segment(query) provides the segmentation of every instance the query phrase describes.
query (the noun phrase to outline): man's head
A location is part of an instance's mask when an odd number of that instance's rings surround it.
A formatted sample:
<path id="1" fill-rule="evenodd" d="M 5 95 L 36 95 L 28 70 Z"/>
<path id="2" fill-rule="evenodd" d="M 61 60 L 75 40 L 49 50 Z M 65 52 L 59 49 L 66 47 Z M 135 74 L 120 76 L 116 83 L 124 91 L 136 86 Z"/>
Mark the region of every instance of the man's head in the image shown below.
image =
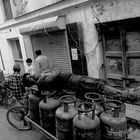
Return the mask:
<path id="1" fill-rule="evenodd" d="M 13 71 L 16 72 L 20 72 L 20 65 L 19 64 L 15 64 L 13 67 Z"/>
<path id="2" fill-rule="evenodd" d="M 31 58 L 27 58 L 26 61 L 27 65 L 30 66 L 32 62 L 32 59 Z"/>
<path id="3" fill-rule="evenodd" d="M 36 56 L 42 55 L 41 54 L 41 50 L 36 50 L 38 51 L 35 51 Z"/>

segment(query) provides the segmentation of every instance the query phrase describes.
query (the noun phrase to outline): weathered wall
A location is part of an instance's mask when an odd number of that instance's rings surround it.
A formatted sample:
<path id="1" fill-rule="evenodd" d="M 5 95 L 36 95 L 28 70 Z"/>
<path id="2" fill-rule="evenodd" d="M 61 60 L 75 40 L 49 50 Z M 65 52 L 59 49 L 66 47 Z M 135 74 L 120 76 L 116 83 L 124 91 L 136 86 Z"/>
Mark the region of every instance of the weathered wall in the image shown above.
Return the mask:
<path id="1" fill-rule="evenodd" d="M 92 2 L 89 5 L 77 8 L 74 10 L 67 12 L 67 22 L 75 22 L 75 21 L 83 23 L 84 37 L 85 52 L 86 56 L 88 65 L 88 72 L 89 76 L 94 77 L 99 77 L 101 69 L 102 59 L 101 49 L 101 45 L 98 40 L 98 34 L 95 25 L 95 23 L 104 22 L 106 22 L 118 20 L 129 18 L 138 17 L 140 16 L 140 8 L 139 10 L 140 5 L 140 1 L 138 0 L 96 0 Z"/>
<path id="2" fill-rule="evenodd" d="M 85 53 L 87 60 L 88 68 L 88 72 L 89 76 L 96 77 L 100 76 L 99 75 L 99 55 L 98 51 L 99 45 L 98 38 L 98 34 L 95 27 L 94 22 L 94 15 L 93 17 L 92 12 L 90 6 L 84 6 L 80 7 L 68 12 L 67 15 L 67 23 L 72 22 L 81 22 L 81 23 L 83 26 L 84 43 L 85 49 Z"/>
<path id="3" fill-rule="evenodd" d="M 105 22 L 123 19 L 135 17 L 139 17 L 140 15 L 140 8 L 139 10 L 140 4 L 140 0 L 93 0 L 95 1 L 89 3 L 89 5 L 87 5 L 81 6 L 66 10 L 62 12 L 64 14 L 65 12 L 66 16 L 66 23 L 81 22 L 83 28 L 84 40 L 85 54 L 87 59 L 88 67 L 88 72 L 89 76 L 94 77 L 99 77 L 99 73 L 102 62 L 101 48 L 101 44 L 98 41 L 98 34 L 95 27 L 95 23 L 101 22 Z M 2 56 L 6 57 L 4 59 L 6 65 L 6 73 L 10 73 L 12 71 L 9 64 L 13 61 L 10 54 L 10 58 L 8 59 L 6 53 L 12 54 L 8 51 L 8 44 L 6 41 L 7 36 L 13 37 L 16 36 L 20 37 L 20 41 L 22 48 L 22 52 L 25 53 L 24 47 L 25 47 L 24 41 L 22 40 L 22 36 L 20 36 L 16 30 L 21 27 L 25 25 L 24 21 L 23 23 L 16 26 L 15 26 L 11 32 L 6 29 L 2 30 L 0 34 L 0 39 L 1 37 L 5 38 L 0 40 L 0 48 L 3 48 L 3 51 L 6 49 L 6 52 L 2 52 L 5 54 Z M 26 55 L 24 55 L 24 62 L 26 58 Z M 56 6 L 56 12 L 59 7 Z M 29 18 L 27 14 L 25 18 Z M 10 33 L 13 32 L 13 34 Z M 60 15 L 60 10 L 59 13 Z"/>
<path id="4" fill-rule="evenodd" d="M 4 13 L 2 4 L 2 0 L 0 0 L 0 24 L 4 22 Z"/>
<path id="5" fill-rule="evenodd" d="M 9 30 L 4 30 L 1 32 L 0 33 L 0 45 L 1 53 L 3 58 L 5 70 L 4 71 L 5 75 L 9 75 L 9 74 L 13 73 L 14 58 L 13 55 L 11 46 L 10 41 L 10 40 L 17 39 L 18 37 L 21 46 L 21 50 L 24 63 L 24 64 L 26 68 L 26 63 L 25 61 L 27 57 L 26 56 L 24 42 L 23 38 L 21 34 L 20 35 L 18 31 L 15 27 L 15 29 Z"/>
<path id="6" fill-rule="evenodd" d="M 5 70 L 4 72 L 7 76 L 10 72 L 11 74 L 13 63 L 13 57 L 11 49 L 9 43 L 6 39 L 2 38 L 0 38 L 0 45 L 1 53 L 3 58 Z"/>
<path id="7" fill-rule="evenodd" d="M 140 5 L 140 1 L 138 0 L 96 0 L 93 4 L 93 8 L 95 9 L 96 13 L 96 14 L 99 18 L 101 22 L 104 22 L 117 20 L 129 18 L 138 17 L 140 16 L 140 8 L 139 10 Z"/>

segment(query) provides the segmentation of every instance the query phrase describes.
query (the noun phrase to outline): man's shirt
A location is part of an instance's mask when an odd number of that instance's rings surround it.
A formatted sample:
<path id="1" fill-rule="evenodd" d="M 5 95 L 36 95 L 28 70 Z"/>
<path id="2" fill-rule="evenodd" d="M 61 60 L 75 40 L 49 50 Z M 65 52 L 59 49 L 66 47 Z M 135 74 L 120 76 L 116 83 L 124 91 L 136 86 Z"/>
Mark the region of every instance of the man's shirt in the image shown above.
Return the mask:
<path id="1" fill-rule="evenodd" d="M 35 74 L 33 65 L 29 65 L 31 66 L 28 66 L 27 70 L 27 74 L 28 73 L 32 75 L 34 75 Z"/>
<path id="2" fill-rule="evenodd" d="M 48 71 L 49 73 L 52 67 L 52 65 L 49 58 L 46 56 L 41 55 L 37 57 L 35 61 L 35 63 L 36 73 L 35 73 L 38 78 L 40 76 L 42 72 L 46 71 L 47 72 Z"/>
<path id="3" fill-rule="evenodd" d="M 14 96 L 19 100 L 22 98 L 25 92 L 25 89 L 22 82 L 21 75 L 18 73 L 13 73 L 13 74 L 9 76 L 8 81 L 9 86 L 13 93 L 13 97 Z"/>

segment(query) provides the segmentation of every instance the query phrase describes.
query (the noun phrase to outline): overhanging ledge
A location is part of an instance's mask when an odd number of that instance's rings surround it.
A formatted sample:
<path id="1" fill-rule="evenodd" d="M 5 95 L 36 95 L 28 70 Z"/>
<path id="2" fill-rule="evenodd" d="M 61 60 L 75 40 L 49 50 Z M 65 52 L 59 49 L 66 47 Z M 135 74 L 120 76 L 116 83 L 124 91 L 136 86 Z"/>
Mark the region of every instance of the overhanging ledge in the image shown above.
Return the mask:
<path id="1" fill-rule="evenodd" d="M 19 29 L 19 32 L 22 34 L 24 34 L 39 30 L 43 29 L 52 28 L 59 30 L 66 29 L 66 17 L 64 16 L 54 16 L 56 17 L 46 18 L 48 19 L 43 19 L 39 21 L 34 22 L 29 24 L 25 24 L 27 25 Z"/>

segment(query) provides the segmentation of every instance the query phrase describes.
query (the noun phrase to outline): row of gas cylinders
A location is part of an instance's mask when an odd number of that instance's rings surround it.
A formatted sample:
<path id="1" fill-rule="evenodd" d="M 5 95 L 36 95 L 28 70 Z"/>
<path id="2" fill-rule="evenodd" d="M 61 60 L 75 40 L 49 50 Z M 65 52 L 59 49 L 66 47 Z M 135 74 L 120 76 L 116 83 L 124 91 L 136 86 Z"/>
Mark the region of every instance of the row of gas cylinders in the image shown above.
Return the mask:
<path id="1" fill-rule="evenodd" d="M 86 100 L 84 101 L 77 101 L 76 97 L 71 95 L 65 95 L 61 97 L 57 100 L 53 98 L 48 98 L 44 96 L 44 100 L 40 100 L 40 98 L 33 94 L 29 94 L 29 104 L 30 118 L 35 122 L 39 124 L 43 128 L 47 131 L 51 133 L 52 135 L 56 136 L 58 140 L 113 140 L 126 140 L 127 128 L 127 121 L 125 115 L 125 107 L 123 103 L 117 100 L 107 100 L 102 106 L 101 101 L 101 97 L 99 94 L 95 93 L 87 93 L 85 94 Z"/>

